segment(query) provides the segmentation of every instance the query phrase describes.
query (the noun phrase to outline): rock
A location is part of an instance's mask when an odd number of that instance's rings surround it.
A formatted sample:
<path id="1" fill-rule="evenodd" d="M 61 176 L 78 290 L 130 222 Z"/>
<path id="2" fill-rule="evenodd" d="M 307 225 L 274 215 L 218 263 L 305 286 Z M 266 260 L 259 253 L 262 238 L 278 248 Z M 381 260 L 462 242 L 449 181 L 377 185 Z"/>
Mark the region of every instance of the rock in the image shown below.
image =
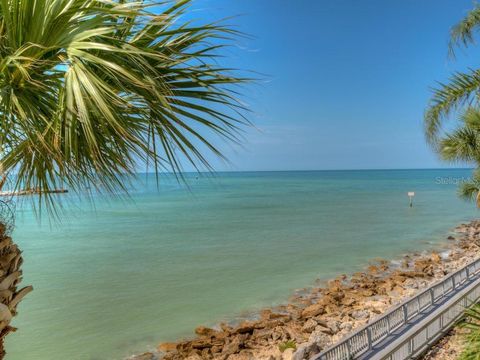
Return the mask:
<path id="1" fill-rule="evenodd" d="M 272 334 L 272 330 L 270 329 L 255 329 L 252 336 L 258 339 L 265 339 L 269 338 Z"/>
<path id="2" fill-rule="evenodd" d="M 448 236 L 447 239 L 450 240 L 455 240 L 455 237 L 453 236 Z"/>
<path id="3" fill-rule="evenodd" d="M 351 313 L 351 317 L 357 320 L 368 319 L 370 316 L 368 311 L 364 310 L 356 310 Z"/>
<path id="4" fill-rule="evenodd" d="M 333 334 L 331 329 L 328 327 L 326 327 L 321 325 L 317 325 L 314 330 L 314 334 L 315 333 L 319 334 L 320 333 L 332 335 Z"/>
<path id="5" fill-rule="evenodd" d="M 266 320 L 271 319 L 271 317 L 273 313 L 271 309 L 265 309 L 260 312 L 260 316 L 262 320 Z"/>
<path id="6" fill-rule="evenodd" d="M 308 319 L 305 323 L 302 328 L 302 331 L 309 333 L 313 332 L 315 329 L 317 325 L 317 323 L 316 321 L 312 319 Z"/>
<path id="7" fill-rule="evenodd" d="M 163 352 L 167 352 L 176 350 L 178 344 L 170 342 L 166 342 L 164 343 L 160 343 L 157 348 L 158 351 Z"/>
<path id="8" fill-rule="evenodd" d="M 421 278 L 426 276 L 426 275 L 423 271 L 423 267 L 421 271 L 407 271 L 399 273 L 398 275 L 405 278 Z M 427 269 L 427 267 L 424 268 Z"/>
<path id="9" fill-rule="evenodd" d="M 377 314 L 382 312 L 386 310 L 390 305 L 383 301 L 379 300 L 369 300 L 364 303 L 363 307 L 365 310 L 369 310 Z"/>
<path id="10" fill-rule="evenodd" d="M 283 328 L 286 334 L 286 338 L 293 340 L 297 343 L 300 343 L 305 341 L 307 335 L 304 334 L 300 323 L 291 322 L 284 327 Z"/>
<path id="11" fill-rule="evenodd" d="M 343 305 L 348 307 L 353 305 L 358 301 L 355 298 L 351 297 L 345 297 L 342 301 L 342 303 Z"/>
<path id="12" fill-rule="evenodd" d="M 255 332 L 255 330 L 262 329 L 270 329 L 275 327 L 284 325 L 288 320 L 288 318 L 277 318 L 279 319 L 261 320 L 259 321 L 249 325 L 245 327 L 245 330 L 251 326 L 253 328 L 253 332 Z M 250 333 L 250 330 L 248 330 L 247 333 Z M 244 330 L 239 330 L 242 331 Z"/>
<path id="13" fill-rule="evenodd" d="M 432 258 L 424 257 L 417 259 L 414 263 L 414 268 L 417 273 L 427 272 L 426 271 L 427 269 L 431 267 L 433 262 Z M 419 274 L 416 274 L 415 277 L 419 276 Z"/>
<path id="14" fill-rule="evenodd" d="M 315 344 L 301 344 L 294 353 L 292 357 L 292 360 L 304 360 L 309 358 L 308 354 L 311 352 L 317 352 L 318 348 Z"/>
<path id="15" fill-rule="evenodd" d="M 325 308 L 322 304 L 316 303 L 318 304 L 314 304 L 307 307 L 302 311 L 301 316 L 304 318 L 308 318 L 317 316 L 325 313 Z"/>
<path id="16" fill-rule="evenodd" d="M 201 355 L 202 359 L 211 359 L 210 349 L 209 348 L 205 348 L 201 350 Z"/>
<path id="17" fill-rule="evenodd" d="M 248 352 L 243 352 L 239 354 L 233 354 L 228 357 L 227 360 L 255 360 L 252 354 Z"/>
<path id="18" fill-rule="evenodd" d="M 396 297 L 398 297 L 402 295 L 405 291 L 406 290 L 402 287 L 397 285 L 392 289 L 392 293 L 391 296 Z"/>
<path id="19" fill-rule="evenodd" d="M 339 309 L 337 306 L 330 304 L 326 306 L 325 307 L 325 313 L 332 315 L 336 315 L 334 314 L 338 313 Z"/>
<path id="20" fill-rule="evenodd" d="M 202 360 L 202 357 L 200 355 L 196 354 L 193 354 L 185 358 L 185 360 Z"/>
<path id="21" fill-rule="evenodd" d="M 327 322 L 327 326 L 331 331 L 334 334 L 338 333 L 340 329 L 339 330 L 339 326 L 341 323 L 336 320 L 330 320 Z"/>
<path id="22" fill-rule="evenodd" d="M 329 336 L 324 334 L 320 332 L 314 331 L 310 336 L 308 342 L 300 345 L 294 353 L 292 360 L 302 360 L 310 358 L 312 355 L 316 354 L 326 347 L 329 341 Z"/>
<path id="23" fill-rule="evenodd" d="M 223 323 L 220 323 L 220 329 L 221 327 L 222 331 L 226 332 L 230 332 L 234 329 L 232 327 L 227 324 Z"/>
<path id="24" fill-rule="evenodd" d="M 405 282 L 404 287 L 407 289 L 418 289 L 419 287 L 419 281 L 414 278 L 410 279 L 409 279 Z"/>
<path id="25" fill-rule="evenodd" d="M 289 314 L 283 314 L 275 312 L 274 312 L 270 309 L 265 309 L 260 312 L 260 318 L 263 320 L 283 319 L 287 319 L 291 317 L 290 316 Z"/>
<path id="26" fill-rule="evenodd" d="M 328 326 L 328 321 L 320 317 L 316 317 L 315 320 L 317 323 L 317 324 L 327 328 Z"/>
<path id="27" fill-rule="evenodd" d="M 155 360 L 155 356 L 154 354 L 150 352 L 146 352 L 146 353 L 141 354 L 133 357 L 131 360 Z"/>
<path id="28" fill-rule="evenodd" d="M 431 258 L 434 263 L 438 264 L 442 262 L 442 258 L 441 258 L 440 254 L 439 254 L 435 252 L 433 254 L 432 252 Z"/>
<path id="29" fill-rule="evenodd" d="M 243 341 L 237 336 L 229 343 L 225 344 L 225 346 L 223 348 L 222 355 L 227 356 L 237 353 L 240 351 L 240 347 L 243 345 Z"/>
<path id="30" fill-rule="evenodd" d="M 285 308 L 285 312 L 286 310 L 290 315 L 293 318 L 298 318 L 301 316 L 302 308 L 292 304 L 288 304 Z"/>
<path id="31" fill-rule="evenodd" d="M 244 321 L 237 327 L 233 330 L 233 332 L 241 334 L 248 333 L 252 333 L 256 326 L 257 325 L 253 322 L 248 321 Z"/>
<path id="32" fill-rule="evenodd" d="M 295 352 L 295 350 L 291 348 L 287 348 L 282 354 L 282 360 L 293 360 L 294 350 Z"/>
<path id="33" fill-rule="evenodd" d="M 349 332 L 352 330 L 353 326 L 351 322 L 344 322 L 340 323 L 340 324 L 339 328 L 344 331 Z"/>
<path id="34" fill-rule="evenodd" d="M 220 353 L 222 350 L 223 346 L 215 345 L 213 346 L 212 346 L 211 350 L 212 354 Z"/>
<path id="35" fill-rule="evenodd" d="M 376 294 L 375 293 L 372 289 L 364 289 L 366 290 L 362 290 L 357 293 L 362 297 L 370 297 Z"/>
<path id="36" fill-rule="evenodd" d="M 329 295 L 334 299 L 334 300 L 338 302 L 339 301 L 341 301 L 344 297 L 345 299 L 345 294 L 341 291 L 336 291 L 338 292 L 334 292 Z"/>
<path id="37" fill-rule="evenodd" d="M 383 271 L 385 271 L 389 269 L 391 264 L 391 261 L 384 259 L 380 259 L 379 264 L 379 268 Z"/>
<path id="38" fill-rule="evenodd" d="M 210 340 L 211 339 L 205 339 L 199 338 L 201 339 L 196 339 L 190 342 L 192 348 L 197 349 L 202 349 L 209 348 L 213 346 Z"/>
<path id="39" fill-rule="evenodd" d="M 352 281 L 355 282 L 362 282 L 367 276 L 368 275 L 363 272 L 355 272 L 351 277 Z"/>
<path id="40" fill-rule="evenodd" d="M 202 336 L 211 336 L 217 332 L 216 330 L 207 327 L 201 326 L 200 326 L 196 328 L 195 331 L 196 334 Z"/>
<path id="41" fill-rule="evenodd" d="M 272 332 L 272 340 L 275 341 L 279 341 L 277 340 L 281 339 L 284 334 L 283 328 L 279 326 L 278 326 L 274 328 Z"/>

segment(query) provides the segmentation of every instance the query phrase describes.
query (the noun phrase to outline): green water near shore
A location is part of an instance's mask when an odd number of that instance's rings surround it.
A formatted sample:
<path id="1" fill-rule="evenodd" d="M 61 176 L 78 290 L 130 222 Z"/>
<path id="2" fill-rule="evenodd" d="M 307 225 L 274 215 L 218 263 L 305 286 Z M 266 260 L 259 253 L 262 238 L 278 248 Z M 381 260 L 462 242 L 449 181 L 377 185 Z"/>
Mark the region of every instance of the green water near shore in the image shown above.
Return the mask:
<path id="1" fill-rule="evenodd" d="M 260 308 L 285 302 L 295 289 L 311 285 L 317 278 L 326 279 L 363 268 L 372 257 L 394 258 L 411 251 L 421 251 L 444 244 L 447 232 L 458 223 L 475 217 L 477 212 L 472 205 L 457 199 L 455 182 L 471 173 L 467 170 L 396 170 L 392 171 L 353 171 L 222 173 L 214 179 L 189 177 L 190 190 L 166 179 L 158 191 L 152 178 L 132 192 L 131 200 L 98 200 L 94 211 L 86 203 L 66 202 L 63 223 L 52 227 L 45 221 L 40 226 L 27 205 L 21 205 L 14 237 L 24 251 L 24 284 L 33 284 L 35 290 L 21 304 L 14 324 L 20 329 L 7 339 L 8 360 L 100 360 L 119 359 L 155 347 L 157 343 L 191 335 L 194 327 L 200 324 L 210 325 L 248 315 Z M 413 209 L 408 207 L 407 191 L 416 191 Z"/>

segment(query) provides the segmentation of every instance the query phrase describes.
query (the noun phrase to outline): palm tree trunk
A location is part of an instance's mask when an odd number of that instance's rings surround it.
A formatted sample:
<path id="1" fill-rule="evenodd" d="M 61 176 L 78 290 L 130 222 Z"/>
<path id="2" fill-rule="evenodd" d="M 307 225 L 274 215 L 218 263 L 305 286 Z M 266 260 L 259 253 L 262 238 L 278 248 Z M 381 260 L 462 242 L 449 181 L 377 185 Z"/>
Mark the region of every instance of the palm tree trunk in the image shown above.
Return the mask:
<path id="1" fill-rule="evenodd" d="M 10 325 L 11 320 L 17 313 L 17 305 L 26 294 L 34 289 L 30 286 L 18 289 L 22 273 L 20 269 L 23 262 L 21 252 L 16 244 L 14 244 L 11 238 L 8 234 L 7 228 L 4 223 L 0 223 L 0 360 L 3 360 L 5 356 L 4 341 L 5 337 L 11 332 L 17 330 Z"/>

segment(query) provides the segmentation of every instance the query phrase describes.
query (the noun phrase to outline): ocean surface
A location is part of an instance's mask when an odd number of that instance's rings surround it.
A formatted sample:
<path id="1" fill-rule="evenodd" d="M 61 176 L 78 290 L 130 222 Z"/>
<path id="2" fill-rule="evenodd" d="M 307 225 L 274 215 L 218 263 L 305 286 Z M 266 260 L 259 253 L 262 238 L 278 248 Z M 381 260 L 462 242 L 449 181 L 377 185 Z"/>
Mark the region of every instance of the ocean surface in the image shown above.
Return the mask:
<path id="1" fill-rule="evenodd" d="M 374 258 L 397 258 L 406 253 L 444 246 L 449 231 L 458 224 L 479 216 L 475 206 L 456 197 L 456 184 L 470 175 L 470 170 L 389 170 L 385 171 L 328 171 L 220 173 L 213 177 L 188 175 L 188 188 L 167 177 L 162 178 L 158 190 L 153 176 L 141 175 L 129 199 L 110 199 L 97 196 L 94 209 L 86 200 L 78 201 L 72 194 L 58 195 L 64 204 L 62 222 L 51 224 L 45 215 L 39 222 L 28 203 L 19 204 L 14 238 L 24 251 L 24 284 L 33 284 L 35 290 L 19 305 L 19 315 L 13 322 L 20 330 L 7 338 L 7 359 L 13 360 L 117 360 L 155 347 L 158 343 L 192 335 L 195 327 L 201 324 L 211 326 L 223 321 L 234 321 L 264 307 L 284 303 L 295 290 L 310 286 L 318 279 L 328 279 L 342 273 L 350 273 L 364 267 Z M 409 208 L 407 191 L 415 191 L 414 206 Z"/>

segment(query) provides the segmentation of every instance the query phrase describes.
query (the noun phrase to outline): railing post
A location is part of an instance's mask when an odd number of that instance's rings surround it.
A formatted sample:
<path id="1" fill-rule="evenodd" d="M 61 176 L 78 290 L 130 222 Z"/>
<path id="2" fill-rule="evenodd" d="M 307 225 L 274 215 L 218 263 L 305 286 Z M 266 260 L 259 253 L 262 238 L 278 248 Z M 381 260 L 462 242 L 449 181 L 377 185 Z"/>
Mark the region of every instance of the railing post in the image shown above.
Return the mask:
<path id="1" fill-rule="evenodd" d="M 455 275 L 452 275 L 451 280 L 452 278 L 452 290 L 455 289 Z"/>
<path id="2" fill-rule="evenodd" d="M 430 292 L 431 301 L 431 305 L 433 305 L 435 301 L 434 295 L 434 291 L 432 288 L 428 291 Z"/>
<path id="3" fill-rule="evenodd" d="M 406 324 L 408 319 L 407 307 L 405 303 L 404 305 L 402 305 L 403 312 L 404 318 L 404 324 Z"/>
<path id="4" fill-rule="evenodd" d="M 371 328 L 369 327 L 367 327 L 367 335 L 368 345 L 368 349 L 372 349 L 372 341 Z"/>
<path id="5" fill-rule="evenodd" d="M 466 271 L 466 277 L 468 280 L 470 276 L 469 271 L 469 267 L 467 264 Z"/>

